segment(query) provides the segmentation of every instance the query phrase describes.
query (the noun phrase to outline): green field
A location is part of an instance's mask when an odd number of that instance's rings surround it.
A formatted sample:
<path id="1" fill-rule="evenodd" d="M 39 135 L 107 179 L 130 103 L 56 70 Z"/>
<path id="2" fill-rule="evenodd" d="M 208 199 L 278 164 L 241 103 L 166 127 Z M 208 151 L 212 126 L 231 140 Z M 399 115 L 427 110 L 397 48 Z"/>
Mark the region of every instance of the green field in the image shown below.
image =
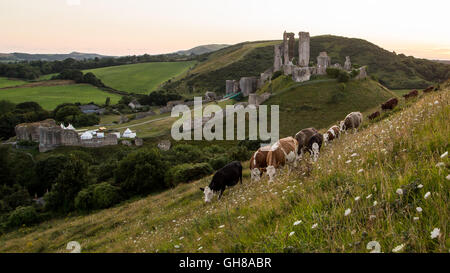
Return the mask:
<path id="1" fill-rule="evenodd" d="M 15 103 L 19 103 L 27 101 L 34 101 L 40 104 L 45 110 L 51 110 L 61 103 L 72 103 L 76 102 L 85 103 L 93 102 L 103 104 L 108 96 L 111 98 L 111 105 L 116 103 L 122 98 L 118 95 L 108 93 L 90 85 L 86 84 L 76 84 L 72 85 L 50 86 L 29 87 L 23 88 L 15 88 L 0 90 L 0 100 L 8 100 Z"/>
<path id="2" fill-rule="evenodd" d="M 15 86 L 22 85 L 27 83 L 26 81 L 13 79 L 9 79 L 2 77 L 0 77 L 0 88 Z"/>
<path id="3" fill-rule="evenodd" d="M 82 71 L 85 72 L 92 72 L 103 81 L 104 84 L 118 90 L 132 93 L 147 94 L 156 89 L 161 84 L 166 81 L 182 74 L 195 64 L 194 60 L 186 62 L 163 62 L 145 63 L 108 67 Z"/>

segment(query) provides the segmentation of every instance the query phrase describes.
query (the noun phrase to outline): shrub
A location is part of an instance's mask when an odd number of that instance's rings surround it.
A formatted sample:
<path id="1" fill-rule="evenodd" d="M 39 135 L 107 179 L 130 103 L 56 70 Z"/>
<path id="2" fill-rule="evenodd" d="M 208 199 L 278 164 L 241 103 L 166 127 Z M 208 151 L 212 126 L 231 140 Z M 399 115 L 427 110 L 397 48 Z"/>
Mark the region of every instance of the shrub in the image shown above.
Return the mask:
<path id="1" fill-rule="evenodd" d="M 341 70 L 336 68 L 332 68 L 330 67 L 326 69 L 326 72 L 329 77 L 336 78 L 339 76 Z"/>
<path id="2" fill-rule="evenodd" d="M 345 71 L 340 71 L 340 72 L 337 78 L 338 82 L 345 83 L 343 82 L 348 82 L 350 78 L 349 74 Z"/>
<path id="3" fill-rule="evenodd" d="M 16 227 L 24 225 L 29 225 L 38 222 L 39 217 L 34 207 L 30 206 L 23 207 L 21 206 L 22 207 L 17 207 L 10 215 L 8 219 L 8 225 L 11 227 Z"/>
<path id="4" fill-rule="evenodd" d="M 232 161 L 229 157 L 225 155 L 221 155 L 221 156 L 214 158 L 209 161 L 210 166 L 215 170 L 217 170 L 223 167 L 227 164 Z"/>
<path id="5" fill-rule="evenodd" d="M 77 195 L 75 199 L 75 207 L 77 210 L 86 211 L 91 209 L 94 208 L 94 202 L 93 193 L 91 189 L 91 187 L 90 187 L 80 191 Z"/>
<path id="6" fill-rule="evenodd" d="M 273 73 L 271 80 L 273 80 L 277 78 L 283 74 L 282 71 L 277 71 Z"/>
<path id="7" fill-rule="evenodd" d="M 167 186 L 175 186 L 182 182 L 188 182 L 199 179 L 213 172 L 213 170 L 208 163 L 204 163 L 190 164 L 189 163 L 178 165 L 173 167 L 168 170 L 165 176 L 165 181 Z"/>
<path id="8" fill-rule="evenodd" d="M 233 148 L 232 148 L 229 153 L 231 160 L 244 161 L 248 160 L 251 156 L 251 154 L 245 146 L 238 146 Z"/>
<path id="9" fill-rule="evenodd" d="M 107 208 L 115 204 L 120 200 L 119 195 L 119 189 L 106 182 L 102 182 L 104 183 L 97 184 L 95 185 L 93 190 L 94 204 L 96 209 Z"/>

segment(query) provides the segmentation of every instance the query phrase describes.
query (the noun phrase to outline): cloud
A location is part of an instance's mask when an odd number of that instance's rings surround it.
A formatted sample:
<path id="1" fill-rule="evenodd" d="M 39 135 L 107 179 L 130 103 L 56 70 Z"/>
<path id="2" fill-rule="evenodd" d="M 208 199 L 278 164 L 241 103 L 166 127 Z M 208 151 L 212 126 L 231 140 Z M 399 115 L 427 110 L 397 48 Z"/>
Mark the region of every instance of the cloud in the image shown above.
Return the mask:
<path id="1" fill-rule="evenodd" d="M 67 5 L 70 6 L 79 6 L 81 4 L 81 0 L 66 0 Z"/>

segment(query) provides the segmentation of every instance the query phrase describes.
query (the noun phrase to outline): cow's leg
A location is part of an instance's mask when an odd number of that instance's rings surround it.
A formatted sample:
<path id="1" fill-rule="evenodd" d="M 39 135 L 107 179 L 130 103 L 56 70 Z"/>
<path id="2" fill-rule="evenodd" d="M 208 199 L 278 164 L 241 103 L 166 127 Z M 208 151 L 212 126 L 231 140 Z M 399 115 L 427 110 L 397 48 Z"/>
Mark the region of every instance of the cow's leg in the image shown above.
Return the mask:
<path id="1" fill-rule="evenodd" d="M 225 189 L 221 189 L 218 197 L 218 200 L 220 200 L 222 196 Z"/>
<path id="2" fill-rule="evenodd" d="M 267 169 L 267 173 L 269 176 L 269 182 L 273 182 L 273 180 L 275 176 L 276 171 L 274 166 L 268 166 Z"/>

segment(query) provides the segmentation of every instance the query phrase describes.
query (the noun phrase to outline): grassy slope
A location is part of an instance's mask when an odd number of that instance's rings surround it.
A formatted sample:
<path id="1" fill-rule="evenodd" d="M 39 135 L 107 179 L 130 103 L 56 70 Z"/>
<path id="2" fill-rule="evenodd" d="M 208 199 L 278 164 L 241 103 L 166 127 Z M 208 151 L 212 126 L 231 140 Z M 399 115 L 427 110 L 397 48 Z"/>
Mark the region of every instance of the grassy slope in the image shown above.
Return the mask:
<path id="1" fill-rule="evenodd" d="M 250 186 L 248 164 L 245 164 L 244 183 L 228 190 L 220 202 L 205 205 L 198 187 L 208 184 L 209 177 L 190 184 L 183 184 L 171 190 L 85 216 L 75 216 L 43 223 L 34 227 L 24 227 L 0 237 L 0 252 L 64 252 L 66 244 L 73 240 L 79 241 L 84 252 L 285 252 L 369 252 L 365 246 L 371 241 L 380 242 L 382 252 L 390 252 L 394 247 L 403 244 L 405 252 L 447 252 L 450 245 L 448 236 L 449 228 L 448 218 L 450 210 L 448 182 L 445 177 L 449 174 L 449 159 L 439 156 L 449 149 L 450 88 L 445 91 L 424 96 L 416 102 L 401 105 L 405 110 L 386 115 L 386 119 L 369 124 L 365 122 L 365 129 L 355 134 L 344 135 L 338 140 L 324 148 L 318 162 L 314 165 L 304 162 L 290 175 L 282 174 L 276 183 L 268 184 L 266 179 Z M 440 228 L 440 237 L 431 240 L 430 233 L 435 228 Z M 399 187 L 404 189 L 403 195 L 399 196 L 396 191 Z M 426 192 L 431 192 L 431 198 L 423 198 Z M 344 216 L 345 209 L 351 209 L 349 216 Z M 436 167 L 437 163 L 442 161 L 446 166 Z M 423 213 L 416 212 L 416 207 L 422 207 Z M 293 224 L 301 219 L 300 225 Z M 420 183 L 424 188 L 417 188 Z"/>
<path id="2" fill-rule="evenodd" d="M 193 66 L 195 62 L 191 61 L 187 62 L 163 62 L 145 63 L 125 65 L 87 70 L 83 72 L 92 72 L 102 80 L 106 85 L 121 91 L 144 94 L 147 94 L 156 89 L 162 83 L 187 71 L 189 67 Z"/>
<path id="3" fill-rule="evenodd" d="M 4 99 L 16 103 L 28 101 L 34 101 L 40 104 L 44 109 L 51 110 L 61 103 L 70 102 L 75 102 L 86 103 L 93 102 L 103 104 L 108 96 L 111 98 L 111 104 L 116 103 L 120 100 L 120 96 L 105 92 L 97 88 L 87 84 L 75 84 L 73 85 L 49 86 L 45 86 L 21 88 L 16 88 L 0 90 L 0 99 Z"/>
<path id="4" fill-rule="evenodd" d="M 302 128 L 312 127 L 319 128 L 324 128 L 341 120 L 348 112 L 357 111 L 365 112 L 370 110 L 390 98 L 397 96 L 391 92 L 372 80 L 351 81 L 345 84 L 345 89 L 342 90 L 343 85 L 333 80 L 326 79 L 302 83 L 294 83 L 289 79 L 280 76 L 271 84 L 275 87 L 271 90 L 276 94 L 263 104 L 270 105 L 280 105 L 280 134 L 283 136 L 290 135 L 294 135 Z"/>
<path id="5" fill-rule="evenodd" d="M 19 80 L 14 80 L 2 77 L 0 77 L 0 88 L 15 86 L 17 86 L 22 85 L 27 83 L 27 81 Z"/>

